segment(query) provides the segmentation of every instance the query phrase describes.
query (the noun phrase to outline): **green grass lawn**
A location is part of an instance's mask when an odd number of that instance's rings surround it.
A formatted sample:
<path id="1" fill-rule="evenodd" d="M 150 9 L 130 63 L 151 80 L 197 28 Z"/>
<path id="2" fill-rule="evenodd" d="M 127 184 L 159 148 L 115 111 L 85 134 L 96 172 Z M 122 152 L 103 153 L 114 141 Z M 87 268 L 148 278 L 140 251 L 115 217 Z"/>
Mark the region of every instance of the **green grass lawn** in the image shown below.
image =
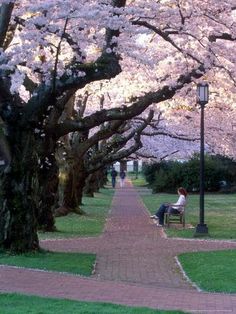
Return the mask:
<path id="1" fill-rule="evenodd" d="M 145 186 L 147 186 L 147 183 L 145 179 L 142 174 L 138 174 L 138 176 L 137 176 L 133 174 L 128 174 L 129 179 L 131 179 L 134 186 L 140 187 Z"/>
<path id="2" fill-rule="evenodd" d="M 9 314 L 66 314 L 64 313 L 73 314 L 165 314 L 184 313 L 179 311 L 161 311 L 153 309 L 123 306 L 118 305 L 114 304 L 106 303 L 85 302 L 65 300 L 61 300 L 49 298 L 44 298 L 33 296 L 27 296 L 15 294 L 0 294 L 0 313 Z"/>
<path id="3" fill-rule="evenodd" d="M 205 194 L 205 222 L 208 226 L 209 232 L 209 237 L 215 239 L 236 239 L 236 194 Z M 174 194 L 157 193 L 159 194 L 151 194 L 141 195 L 142 198 L 145 205 L 152 214 L 156 211 L 163 202 L 176 202 L 178 196 Z M 186 223 L 191 225 L 195 227 L 199 221 L 199 195 L 193 194 L 188 196 L 188 204 L 186 210 Z M 192 238 L 194 233 L 194 229 L 179 229 L 169 228 L 165 229 L 168 236 L 173 237 L 183 237 Z"/>
<path id="4" fill-rule="evenodd" d="M 114 192 L 112 189 L 102 189 L 100 193 L 96 193 L 94 198 L 83 197 L 83 201 L 84 203 L 83 208 L 86 213 L 84 216 L 73 214 L 63 217 L 56 218 L 56 222 L 57 232 L 49 233 L 39 233 L 39 238 L 41 239 L 77 237 L 95 236 L 100 235 L 104 227 L 106 217 L 109 210 Z M 18 255 L 11 255 L 0 252 L 0 264 L 5 264 L 14 266 L 64 272 L 68 272 L 85 276 L 91 275 L 96 257 L 94 254 L 75 253 L 60 253 L 41 251 L 42 252 Z"/>
<path id="5" fill-rule="evenodd" d="M 236 250 L 205 252 L 189 253 L 185 253 L 178 256 L 184 270 L 188 276 L 197 286 L 203 290 L 208 291 L 215 292 L 236 293 Z"/>
<path id="6" fill-rule="evenodd" d="M 205 291 L 215 292 L 236 293 L 236 250 L 223 250 L 225 251 L 203 252 L 185 253 L 178 256 L 184 270 L 190 279 L 200 288 Z M 205 193 L 205 222 L 208 226 L 210 235 L 206 238 L 215 239 L 225 239 L 236 240 L 236 194 L 229 194 Z M 178 197 L 176 194 L 170 194 L 164 193 L 152 194 L 148 188 L 145 194 L 142 182 L 142 188 L 138 183 L 136 188 L 141 191 L 140 196 L 151 214 L 154 214 L 161 204 L 165 202 L 175 202 Z M 199 195 L 193 194 L 188 195 L 188 203 L 186 211 L 186 223 L 195 227 L 199 221 Z M 195 229 L 189 228 L 181 229 L 171 228 L 165 228 L 165 231 L 169 237 L 174 237 L 193 238 Z"/>
<path id="7" fill-rule="evenodd" d="M 86 276 L 90 276 L 93 270 L 95 261 L 95 254 L 75 253 L 70 253 L 52 252 L 43 251 L 35 253 L 30 253 L 19 255 L 11 255 L 4 253 L 0 253 L 0 265 L 8 265 L 29 268 L 44 270 L 60 272 L 66 272 Z"/>
<path id="8" fill-rule="evenodd" d="M 42 239 L 59 238 L 82 237 L 92 237 L 100 235 L 102 233 L 107 215 L 108 212 L 111 206 L 111 203 L 114 192 L 114 190 L 106 188 L 107 189 L 101 189 L 101 193 L 95 193 L 95 198 L 87 197 L 83 197 L 83 203 L 82 208 L 87 214 L 82 216 L 74 214 L 73 213 L 63 217 L 56 218 L 56 225 L 57 231 L 52 233 L 46 232 L 39 232 L 39 238 Z"/>

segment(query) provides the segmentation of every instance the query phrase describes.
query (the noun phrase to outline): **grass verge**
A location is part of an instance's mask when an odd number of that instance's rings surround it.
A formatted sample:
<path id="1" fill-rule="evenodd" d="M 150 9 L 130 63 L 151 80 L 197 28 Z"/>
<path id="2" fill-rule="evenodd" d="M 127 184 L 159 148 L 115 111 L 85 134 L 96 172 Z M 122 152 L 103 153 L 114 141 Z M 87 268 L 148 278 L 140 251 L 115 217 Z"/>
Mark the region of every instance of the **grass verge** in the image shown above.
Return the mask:
<path id="1" fill-rule="evenodd" d="M 101 189 L 101 192 L 95 194 L 95 198 L 83 197 L 83 204 L 82 208 L 87 214 L 82 216 L 74 214 L 73 213 L 63 217 L 56 218 L 56 224 L 57 232 L 39 232 L 39 238 L 42 239 L 68 238 L 75 237 L 94 237 L 100 235 L 103 230 L 107 214 L 110 208 L 114 190 L 108 188 L 106 189 Z"/>
<path id="2" fill-rule="evenodd" d="M 203 290 L 213 292 L 236 293 L 236 266 L 235 262 L 236 258 L 236 250 L 203 252 L 191 253 L 185 253 L 178 256 L 183 268 L 187 275 L 197 286 Z"/>
<path id="3" fill-rule="evenodd" d="M 236 227 L 235 229 L 236 219 L 235 194 L 205 194 L 205 222 L 208 226 L 209 232 L 209 236 L 206 236 L 206 238 L 218 239 L 231 239 L 236 240 Z M 173 194 L 160 193 L 156 194 L 144 193 L 140 195 L 145 205 L 152 214 L 156 212 L 160 205 L 165 202 L 176 202 L 177 199 L 177 195 Z M 199 221 L 199 195 L 193 194 L 188 196 L 188 204 L 186 210 L 186 224 L 191 225 L 195 227 Z M 166 232 L 169 237 L 175 237 L 192 238 L 194 233 L 195 229 L 189 228 L 182 229 L 171 228 L 165 229 Z"/>
<path id="4" fill-rule="evenodd" d="M 227 293 L 236 293 L 236 250 L 226 250 L 222 251 L 217 251 L 190 253 L 185 253 L 178 256 L 184 270 L 190 279 L 200 288 L 205 291 Z M 235 194 L 211 194 L 209 193 L 205 195 L 205 220 L 209 229 L 209 234 L 208 238 L 221 239 L 231 239 L 236 240 L 236 231 L 235 227 L 236 219 Z M 139 193 L 145 205 L 153 215 L 163 202 L 175 202 L 177 199 L 177 195 L 164 193 L 152 194 L 148 188 L 145 194 L 142 187 L 142 193 Z M 186 211 L 186 223 L 196 226 L 199 220 L 199 195 L 193 194 L 188 196 L 188 205 Z M 164 230 L 169 237 L 174 237 L 193 238 L 195 229 L 170 228 Z M 140 185 L 137 184 L 139 192 Z"/>
<path id="5" fill-rule="evenodd" d="M 56 314 L 54 313 L 61 314 L 69 313 L 78 314 L 169 314 L 173 313 L 178 314 L 184 313 L 179 311 L 162 311 L 146 308 L 130 307 L 107 303 L 83 302 L 78 301 L 62 300 L 32 296 L 27 296 L 15 294 L 0 294 L 0 312 L 6 314 Z"/>
<path id="6" fill-rule="evenodd" d="M 137 187 L 143 187 L 147 186 L 147 183 L 145 179 L 142 174 L 140 174 L 137 176 L 133 174 L 129 174 L 129 179 L 133 180 L 132 181 L 132 184 Z"/>
<path id="7" fill-rule="evenodd" d="M 102 189 L 100 193 L 96 193 L 94 198 L 83 197 L 84 204 L 83 209 L 87 214 L 84 216 L 73 214 L 63 217 L 56 218 L 56 222 L 57 232 L 49 233 L 39 233 L 39 239 L 61 238 L 93 236 L 97 236 L 102 232 L 107 214 L 110 207 L 114 191 L 111 189 Z M 45 270 L 49 271 L 66 272 L 86 276 L 90 276 L 93 270 L 96 257 L 95 254 L 77 253 L 69 253 L 41 251 L 34 253 L 30 253 L 19 255 L 10 255 L 0 251 L 0 264 L 29 268 Z"/>
<path id="8" fill-rule="evenodd" d="M 93 270 L 96 256 L 94 254 L 76 253 L 70 253 L 52 252 L 42 251 L 42 252 L 22 254 L 23 255 L 11 255 L 4 253 L 0 253 L 0 265 L 7 265 L 21 267 L 36 269 L 51 271 L 72 273 L 77 275 L 90 276 Z"/>

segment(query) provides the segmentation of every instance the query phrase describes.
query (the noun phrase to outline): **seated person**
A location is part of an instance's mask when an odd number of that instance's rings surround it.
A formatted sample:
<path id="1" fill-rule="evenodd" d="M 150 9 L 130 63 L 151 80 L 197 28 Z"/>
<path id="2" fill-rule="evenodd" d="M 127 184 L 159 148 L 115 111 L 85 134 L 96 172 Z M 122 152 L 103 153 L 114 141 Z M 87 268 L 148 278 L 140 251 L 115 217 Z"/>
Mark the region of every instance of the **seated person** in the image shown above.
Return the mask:
<path id="1" fill-rule="evenodd" d="M 180 187 L 177 191 L 179 196 L 179 198 L 177 202 L 172 204 L 170 203 L 166 203 L 162 204 L 158 210 L 155 215 L 150 216 L 150 218 L 157 219 L 159 220 L 159 223 L 157 223 L 157 226 L 163 226 L 164 224 L 164 215 L 167 211 L 174 214 L 177 214 L 181 212 L 186 204 L 187 192 L 184 188 Z"/>

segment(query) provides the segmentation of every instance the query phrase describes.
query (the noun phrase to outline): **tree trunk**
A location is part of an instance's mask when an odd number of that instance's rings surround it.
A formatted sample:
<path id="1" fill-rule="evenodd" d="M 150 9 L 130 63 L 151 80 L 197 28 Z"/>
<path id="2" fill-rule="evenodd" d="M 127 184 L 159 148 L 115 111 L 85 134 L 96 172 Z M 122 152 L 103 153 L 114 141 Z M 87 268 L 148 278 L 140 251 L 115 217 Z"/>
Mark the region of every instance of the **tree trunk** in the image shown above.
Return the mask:
<path id="1" fill-rule="evenodd" d="M 37 209 L 34 195 L 35 174 L 35 170 L 37 167 L 37 154 L 34 153 L 35 143 L 34 135 L 29 131 L 21 131 L 12 128 L 10 135 L 11 135 L 9 144 L 11 152 L 11 162 L 10 164 L 1 175 L 1 186 L 0 209 L 0 247 L 15 252 L 20 253 L 39 249 L 39 243 L 37 233 Z"/>
<path id="2" fill-rule="evenodd" d="M 50 153 L 52 154 L 48 154 L 47 161 L 50 166 L 44 168 L 40 173 L 39 183 L 40 187 L 39 213 L 38 217 L 38 221 L 39 229 L 48 232 L 52 232 L 56 230 L 55 224 L 54 211 L 58 204 L 58 195 L 59 175 L 59 171 L 54 154 Z"/>
<path id="3" fill-rule="evenodd" d="M 95 173 L 91 174 L 90 174 L 87 179 L 86 182 L 83 192 L 84 195 L 88 197 L 94 197 L 94 190 L 93 186 L 95 178 Z"/>
<path id="4" fill-rule="evenodd" d="M 104 188 L 108 181 L 107 174 L 108 174 L 106 166 L 105 168 L 98 170 L 98 181 L 99 189 L 102 188 Z"/>
<path id="5" fill-rule="evenodd" d="M 56 210 L 55 215 L 58 216 L 65 215 L 69 213 L 70 212 L 74 212 L 81 215 L 85 214 L 85 213 L 80 207 L 82 204 L 83 189 L 85 185 L 85 181 L 87 177 L 87 172 L 85 171 L 83 161 L 77 162 L 79 161 L 75 161 L 75 163 L 71 165 L 70 169 L 67 176 L 65 184 L 64 191 L 63 205 L 57 209 Z"/>
<path id="6" fill-rule="evenodd" d="M 99 191 L 99 171 L 97 171 L 89 175 L 86 181 L 86 184 L 84 190 L 84 195 L 88 196 L 89 197 L 94 197 L 94 193 Z"/>

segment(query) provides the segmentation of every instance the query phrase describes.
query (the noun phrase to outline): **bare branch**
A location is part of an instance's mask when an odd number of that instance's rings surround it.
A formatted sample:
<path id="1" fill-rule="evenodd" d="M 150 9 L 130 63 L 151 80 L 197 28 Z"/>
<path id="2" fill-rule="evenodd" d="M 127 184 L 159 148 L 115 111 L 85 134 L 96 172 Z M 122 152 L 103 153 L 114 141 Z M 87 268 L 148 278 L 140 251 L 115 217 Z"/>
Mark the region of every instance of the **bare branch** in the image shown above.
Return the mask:
<path id="1" fill-rule="evenodd" d="M 87 90 L 82 97 L 82 95 L 80 95 L 78 100 L 76 104 L 76 108 L 78 115 L 79 118 L 81 118 L 85 115 L 84 114 L 87 104 L 88 99 L 90 95 Z"/>
<path id="2" fill-rule="evenodd" d="M 56 132 L 55 136 L 58 137 L 62 136 L 71 132 L 88 129 L 97 126 L 106 121 L 117 120 L 128 120 L 140 114 L 151 105 L 155 103 L 159 103 L 167 100 L 172 98 L 178 90 L 179 90 L 186 84 L 191 83 L 194 78 L 199 78 L 203 76 L 205 72 L 205 68 L 202 66 L 200 66 L 188 73 L 181 75 L 176 82 L 176 85 L 171 87 L 171 89 L 168 85 L 164 86 L 155 92 L 150 92 L 133 100 L 133 104 L 129 107 L 115 108 L 107 110 L 101 110 L 86 117 L 77 121 L 65 120 L 62 126 L 60 124 L 55 128 Z"/>
<path id="3" fill-rule="evenodd" d="M 57 48 L 56 54 L 54 67 L 53 72 L 52 88 L 52 92 L 55 96 L 56 92 L 56 85 L 57 79 L 56 81 L 57 73 L 57 69 L 59 58 L 59 57 L 61 50 L 61 46 L 64 36 L 66 32 L 67 25 L 69 21 L 69 18 L 67 18 L 65 22 L 65 23 L 61 37 L 59 42 Z"/>
<path id="4" fill-rule="evenodd" d="M 78 146 L 76 150 L 76 156 L 80 158 L 87 152 L 89 148 L 90 148 L 96 144 L 100 141 L 106 139 L 110 137 L 116 133 L 118 129 L 122 126 L 124 122 L 122 121 L 112 121 L 105 127 L 104 127 L 89 138 L 83 143 Z"/>
<path id="5" fill-rule="evenodd" d="M 109 152 L 104 150 L 99 153 L 95 155 L 93 159 L 91 159 L 89 165 L 88 165 L 90 173 L 95 171 L 99 169 L 105 165 L 112 163 L 115 161 L 118 161 L 129 156 L 142 147 L 141 136 L 142 132 L 150 122 L 153 117 L 154 113 L 151 109 L 148 117 L 142 124 L 134 130 L 130 134 L 119 141 L 113 144 L 114 148 L 115 149 L 111 149 Z M 134 140 L 134 144 L 128 148 L 123 148 L 132 137 Z"/>
<path id="6" fill-rule="evenodd" d="M 11 2 L 7 4 L 2 4 L 0 7 L 0 47 L 3 47 L 7 32 L 11 18 L 12 12 L 14 7 L 14 3 L 12 2 Z"/>
<path id="7" fill-rule="evenodd" d="M 171 32 L 165 31 L 165 32 L 158 28 L 145 21 L 144 21 L 137 20 L 132 22 L 133 25 L 137 25 L 145 27 L 155 32 L 156 33 L 166 41 L 170 43 L 173 47 L 179 51 L 179 52 L 184 53 L 184 55 L 189 57 L 195 61 L 200 64 L 204 64 L 202 62 L 193 55 L 191 53 L 184 51 L 171 39 L 169 35 L 172 34 L 179 34 L 179 31 Z"/>
<path id="8" fill-rule="evenodd" d="M 143 153 L 139 152 L 139 151 L 135 153 L 137 157 L 139 157 L 147 159 L 152 159 L 154 160 L 159 159 L 160 161 L 165 159 L 179 152 L 179 150 L 176 150 L 172 152 L 162 156 L 163 157 L 158 157 L 155 155 Z"/>
<path id="9" fill-rule="evenodd" d="M 215 41 L 220 40 L 235 41 L 236 39 L 236 38 L 231 35 L 232 34 L 226 33 L 224 33 L 220 35 L 210 35 L 209 37 L 209 41 L 212 42 L 217 42 Z"/>

